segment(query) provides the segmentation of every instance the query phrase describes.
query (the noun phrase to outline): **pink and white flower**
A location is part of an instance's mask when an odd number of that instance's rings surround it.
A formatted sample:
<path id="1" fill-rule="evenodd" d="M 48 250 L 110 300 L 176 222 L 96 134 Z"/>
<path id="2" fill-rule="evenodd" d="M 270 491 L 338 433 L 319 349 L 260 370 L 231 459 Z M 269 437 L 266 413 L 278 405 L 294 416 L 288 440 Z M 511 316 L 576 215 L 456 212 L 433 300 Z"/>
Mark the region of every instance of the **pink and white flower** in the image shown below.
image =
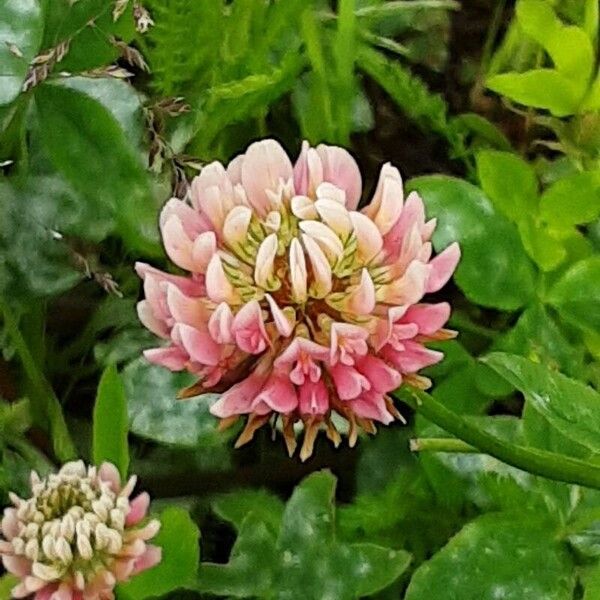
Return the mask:
<path id="1" fill-rule="evenodd" d="M 182 392 L 182 398 L 209 390 L 225 391 L 210 410 L 227 425 L 244 415 L 248 421 L 238 443 L 247 442 L 258 427 L 281 415 L 285 441 L 291 454 L 295 448 L 294 423 L 304 423 L 305 435 L 301 458 L 309 457 L 318 428 L 324 427 L 334 443 L 341 439 L 331 421 L 332 411 L 348 419 L 350 444 L 355 443 L 357 426 L 373 432 L 374 421 L 388 423 L 400 416 L 388 394 L 403 382 L 424 387 L 430 383 L 417 371 L 442 359 L 441 353 L 426 349 L 425 342 L 450 338 L 455 333 L 443 328 L 451 312 L 448 303 L 424 304 L 424 294 L 437 291 L 449 280 L 460 258 L 459 246 L 453 243 L 433 259 L 431 239 L 436 219 L 426 220 L 422 199 L 413 191 L 405 200 L 400 172 L 389 164 L 383 166 L 371 203 L 358 210 L 363 185 L 357 164 L 345 149 L 322 145 L 312 149 L 305 141 L 295 166 L 275 140 L 264 140 L 251 144 L 244 154 L 234 159 L 227 168 L 217 162 L 207 165 L 192 183 L 190 202 L 171 198 L 162 211 L 160 225 L 166 252 L 176 265 L 190 273 L 185 277 L 164 273 L 139 262 L 135 268 L 144 281 L 145 299 L 138 304 L 138 315 L 147 328 L 167 341 L 165 346 L 146 351 L 147 360 L 174 370 L 188 370 L 200 377 L 197 384 Z"/>
<path id="2" fill-rule="evenodd" d="M 5 509 L 1 525 L 0 555 L 5 569 L 19 578 L 20 582 L 12 591 L 12 597 L 39 600 L 114 600 L 114 586 L 157 564 L 161 559 L 161 549 L 145 543 L 158 533 L 160 525 L 159 521 L 145 519 L 150 500 L 146 492 L 130 499 L 136 480 L 134 476 L 122 487 L 118 470 L 111 463 L 105 463 L 98 469 L 92 466 L 86 468 L 82 460 L 65 464 L 59 472 L 42 479 L 33 471 L 31 478 L 32 497 L 24 500 L 11 493 L 12 507 Z"/>

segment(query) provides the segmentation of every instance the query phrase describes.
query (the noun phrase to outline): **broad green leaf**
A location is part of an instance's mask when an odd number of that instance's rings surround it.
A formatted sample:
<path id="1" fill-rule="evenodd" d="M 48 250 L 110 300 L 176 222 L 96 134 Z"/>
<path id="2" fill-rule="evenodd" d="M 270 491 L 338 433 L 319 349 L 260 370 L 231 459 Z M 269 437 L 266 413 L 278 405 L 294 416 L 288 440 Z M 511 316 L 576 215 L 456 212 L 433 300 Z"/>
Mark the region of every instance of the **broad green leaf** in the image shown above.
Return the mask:
<path id="1" fill-rule="evenodd" d="M 212 508 L 220 518 L 233 524 L 238 531 L 242 527 L 243 520 L 251 513 L 258 519 L 268 526 L 272 533 L 277 535 L 283 514 L 284 504 L 281 499 L 265 490 L 242 489 L 216 498 L 212 504 Z"/>
<path id="2" fill-rule="evenodd" d="M 572 79 L 584 89 L 590 76 L 594 60 L 592 44 L 587 34 L 577 26 L 567 26 L 562 23 L 547 0 L 519 0 L 516 9 L 517 19 L 523 30 L 546 50 L 552 59 L 557 69 Z"/>
<path id="3" fill-rule="evenodd" d="M 160 514 L 161 530 L 151 543 L 158 546 L 162 549 L 162 558 L 160 563 L 153 568 L 143 572 L 125 584 L 118 586 L 117 593 L 119 600 L 146 600 L 150 598 L 162 596 L 174 590 L 194 586 L 197 574 L 200 556 L 199 545 L 199 530 L 187 511 L 178 507 L 169 507 Z"/>
<path id="4" fill-rule="evenodd" d="M 477 153 L 476 158 L 478 178 L 482 188 L 487 196 L 494 204 L 496 208 L 512 221 L 518 222 L 537 209 L 537 200 L 538 186 L 535 171 L 528 163 L 514 153 L 490 150 L 484 150 Z"/>
<path id="5" fill-rule="evenodd" d="M 504 217 L 496 212 L 492 204 L 480 189 L 464 181 L 446 176 L 427 176 L 414 179 L 407 185 L 411 189 L 417 190 L 424 200 L 428 217 L 437 217 L 438 225 L 433 238 L 434 247 L 439 251 L 455 240 L 461 245 L 462 257 L 455 275 L 455 281 L 471 301 L 486 306 L 509 310 L 515 310 L 529 302 L 534 292 L 534 268 L 524 250 L 515 227 Z"/>
<path id="6" fill-rule="evenodd" d="M 9 0 L 0 3 L 0 106 L 11 103 L 20 92 L 31 61 L 36 55 L 40 47 L 44 25 L 40 6 L 37 0 L 23 0 L 13 1 Z"/>
<path id="7" fill-rule="evenodd" d="M 9 600 L 13 597 L 11 593 L 12 588 L 14 588 L 19 583 L 19 579 L 15 576 L 11 574 L 6 574 L 0 578 L 0 600 Z"/>
<path id="8" fill-rule="evenodd" d="M 249 513 L 240 525 L 237 539 L 231 551 L 229 562 L 225 564 L 202 563 L 199 570 L 198 585 L 198 590 L 221 596 L 240 598 L 254 597 L 265 598 L 272 597 L 274 585 L 272 577 L 272 570 L 278 559 L 275 536 L 262 519 L 253 513 Z"/>
<path id="9" fill-rule="evenodd" d="M 406 593 L 405 600 L 489 600 L 496 598 L 511 600 L 571 600 L 574 586 L 573 565 L 566 548 L 555 540 L 556 533 L 548 524 L 534 514 L 512 513 L 498 513 L 481 516 L 467 525 L 441 550 L 416 570 Z"/>
<path id="10" fill-rule="evenodd" d="M 228 442 L 229 436 L 217 431 L 217 419 L 209 413 L 210 405 L 218 398 L 213 393 L 185 400 L 177 400 L 177 392 L 192 383 L 195 378 L 185 373 L 173 373 L 164 368 L 149 364 L 144 358 L 138 358 L 125 367 L 122 374 L 126 392 L 131 433 L 163 443 L 183 447 L 208 447 L 221 445 Z"/>
<path id="11" fill-rule="evenodd" d="M 432 462 L 444 467 L 454 478 L 443 478 L 438 473 L 434 473 L 439 481 L 432 482 L 433 486 L 441 483 L 441 493 L 445 493 L 449 486 L 462 488 L 464 498 L 484 511 L 499 510 L 519 510 L 525 508 L 540 510 L 553 517 L 568 515 L 571 510 L 572 486 L 547 480 L 506 464 L 488 455 L 477 453 L 455 453 L 438 452 L 434 453 L 422 453 L 419 458 L 425 468 L 431 473 Z M 515 444 L 526 444 L 522 420 L 507 416 L 469 416 L 468 420 L 497 437 Z M 428 422 L 425 426 L 420 426 L 417 431 L 419 437 L 445 438 L 450 436 L 440 428 Z"/>
<path id="12" fill-rule="evenodd" d="M 463 113 L 451 118 L 450 122 L 453 127 L 474 136 L 476 145 L 480 139 L 486 146 L 490 146 L 497 149 L 510 152 L 511 150 L 511 143 L 501 130 L 489 120 L 476 113 Z"/>
<path id="13" fill-rule="evenodd" d="M 99 382 L 93 416 L 93 459 L 95 464 L 99 465 L 106 461 L 112 463 L 118 468 L 122 479 L 127 478 L 129 462 L 127 402 L 123 382 L 115 366 L 111 365 L 105 369 Z"/>
<path id="14" fill-rule="evenodd" d="M 584 14 L 583 27 L 587 34 L 593 47 L 595 45 L 598 39 L 598 30 L 600 18 L 600 6 L 598 0 L 584 0 L 585 5 L 584 8 Z"/>
<path id="15" fill-rule="evenodd" d="M 307 598 L 334 598 L 338 600 L 350 600 L 372 594 L 388 586 L 407 569 L 411 556 L 403 551 L 397 551 L 372 544 L 346 544 L 336 540 L 334 504 L 335 479 L 331 473 L 323 471 L 310 475 L 297 486 L 288 502 L 276 528 L 278 538 L 273 532 L 275 523 L 271 515 L 266 522 L 259 512 L 249 512 L 239 526 L 238 538 L 232 550 L 229 562 L 225 565 L 206 563 L 201 565 L 197 587 L 198 591 L 233 597 L 286 598 L 290 600 L 303 600 Z M 241 515 L 234 510 L 236 522 Z"/>
<path id="16" fill-rule="evenodd" d="M 158 251 L 156 226 L 155 222 L 157 211 L 150 189 L 149 177 L 128 138 L 131 132 L 124 131 L 114 117 L 98 102 L 87 95 L 61 85 L 45 84 L 37 87 L 35 96 L 40 118 L 41 134 L 50 158 L 56 167 L 77 190 L 91 198 L 96 198 L 101 205 L 109 208 L 116 218 L 121 235 L 129 247 L 139 252 L 154 254 Z"/>
<path id="17" fill-rule="evenodd" d="M 523 219 L 517 224 L 523 245 L 529 255 L 542 271 L 551 271 L 555 269 L 564 261 L 567 256 L 567 251 L 561 239 L 554 235 L 552 231 L 543 223 L 539 222 L 535 214 L 524 214 Z"/>
<path id="18" fill-rule="evenodd" d="M 524 394 L 527 402 L 547 419 L 549 423 L 565 436 L 582 444 L 594 452 L 600 452 L 600 394 L 580 381 L 572 379 L 545 366 L 515 355 L 500 353 L 492 353 L 482 360 L 495 370 Z"/>
<path id="19" fill-rule="evenodd" d="M 600 597 L 600 563 L 592 566 L 587 567 L 584 571 L 582 578 L 584 586 L 584 592 L 582 600 L 595 600 Z"/>
<path id="20" fill-rule="evenodd" d="M 583 330 L 600 331 L 600 256 L 592 256 L 576 263 L 568 269 L 554 285 L 548 294 L 547 301 L 556 308 L 564 319 L 575 326 Z"/>
<path id="21" fill-rule="evenodd" d="M 329 472 L 319 472 L 308 477 L 295 490 L 285 509 L 278 545 L 278 552 L 282 558 L 276 577 L 280 596 L 298 600 L 309 597 L 328 597 L 344 600 L 372 594 L 392 583 L 408 566 L 410 558 L 406 552 L 368 546 L 360 544 L 344 545 L 335 541 L 335 517 L 333 507 L 335 479 Z M 312 577 L 306 578 L 308 572 Z"/>
<path id="22" fill-rule="evenodd" d="M 562 229 L 575 225 L 591 222 L 600 216 L 600 171 L 589 171 L 579 173 L 560 179 L 544 191 L 540 201 L 540 214 L 543 219 L 554 227 Z"/>
<path id="23" fill-rule="evenodd" d="M 581 106 L 581 112 L 588 111 L 597 111 L 600 107 L 600 68 L 597 74 L 585 97 Z"/>
<path id="24" fill-rule="evenodd" d="M 569 339 L 556 321 L 541 304 L 534 303 L 524 311 L 513 328 L 499 338 L 492 346 L 493 350 L 522 355 L 532 361 L 547 365 L 568 375 L 578 378 L 583 377 L 584 363 L 584 352 L 580 345 L 574 343 Z"/>
<path id="25" fill-rule="evenodd" d="M 494 75 L 486 80 L 486 86 L 497 93 L 526 106 L 547 109 L 555 116 L 563 117 L 576 113 L 582 97 L 578 88 L 568 76 L 551 69 L 535 69 L 522 73 L 513 72 Z"/>
<path id="26" fill-rule="evenodd" d="M 142 98 L 133 86 L 124 81 L 112 78 L 69 77 L 60 82 L 62 86 L 82 93 L 98 101 L 105 109 L 111 113 L 127 136 L 127 138 L 135 150 L 141 149 L 145 133 Z"/>

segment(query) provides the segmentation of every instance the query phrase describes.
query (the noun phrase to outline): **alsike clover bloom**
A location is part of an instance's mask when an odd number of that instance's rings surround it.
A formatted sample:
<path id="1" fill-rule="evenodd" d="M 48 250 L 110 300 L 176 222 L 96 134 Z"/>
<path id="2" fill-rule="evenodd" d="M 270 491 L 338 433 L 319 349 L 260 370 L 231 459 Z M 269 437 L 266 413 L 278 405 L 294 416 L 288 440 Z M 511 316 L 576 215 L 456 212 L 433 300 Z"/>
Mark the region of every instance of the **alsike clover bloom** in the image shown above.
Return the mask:
<path id="1" fill-rule="evenodd" d="M 33 596 L 34 600 L 112 600 L 114 586 L 136 574 L 157 564 L 161 558 L 160 548 L 146 544 L 148 540 L 155 536 L 161 526 L 157 520 L 144 521 L 150 500 L 148 494 L 143 493 L 129 500 L 136 480 L 134 476 L 122 488 L 117 468 L 106 462 L 98 469 L 92 466 L 87 468 L 82 461 L 66 463 L 59 472 L 42 479 L 33 471 L 31 478 L 32 497 L 24 500 L 11 493 L 12 507 L 5 509 L 1 528 L 0 553 L 5 568 L 22 580 L 12 591 L 13 598 L 24 598 Z"/>
<path id="2" fill-rule="evenodd" d="M 371 203 L 358 212 L 362 188 L 360 171 L 350 154 L 341 148 L 322 145 L 311 149 L 306 142 L 294 167 L 280 145 L 272 139 L 254 143 L 225 168 L 219 161 L 206 166 L 191 184 L 191 203 L 171 198 L 159 216 L 164 247 L 175 264 L 191 274 L 187 277 L 168 274 L 140 262 L 135 267 L 144 281 L 145 299 L 138 304 L 138 315 L 147 328 L 167 341 L 167 345 L 144 352 L 148 360 L 173 370 L 187 370 L 199 376 L 199 382 L 181 393 L 185 397 L 212 390 L 225 391 L 211 410 L 226 426 L 245 414 L 248 420 L 237 445 L 249 441 L 258 427 L 279 416 L 290 455 L 295 449 L 294 423 L 303 423 L 305 432 L 301 458 L 310 456 L 317 432 L 322 426 L 336 445 L 341 439 L 330 417 L 334 411 L 348 421 L 350 444 L 356 441 L 357 426 L 371 432 L 375 421 L 387 424 L 400 416 L 387 394 L 404 381 L 424 387 L 429 383 L 416 372 L 442 359 L 442 353 L 425 348 L 426 341 L 451 338 L 453 333 L 443 328 L 451 312 L 448 303 L 421 304 L 424 294 L 438 290 L 448 281 L 460 257 L 459 247 L 454 243 L 432 260 L 431 239 L 436 219 L 426 221 L 422 199 L 413 191 L 405 200 L 400 172 L 389 164 L 383 166 Z"/>

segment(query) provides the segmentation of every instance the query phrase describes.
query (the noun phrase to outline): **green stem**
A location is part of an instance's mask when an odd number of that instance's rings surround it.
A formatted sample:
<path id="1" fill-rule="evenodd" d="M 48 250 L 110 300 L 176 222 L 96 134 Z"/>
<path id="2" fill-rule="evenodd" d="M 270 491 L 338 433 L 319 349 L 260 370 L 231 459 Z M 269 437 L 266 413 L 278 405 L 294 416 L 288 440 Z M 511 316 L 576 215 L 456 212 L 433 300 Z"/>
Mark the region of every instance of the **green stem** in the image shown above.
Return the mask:
<path id="1" fill-rule="evenodd" d="M 409 405 L 429 420 L 468 444 L 473 446 L 483 453 L 488 454 L 508 464 L 528 472 L 554 480 L 600 489 L 600 467 L 588 462 L 552 452 L 511 444 L 490 434 L 467 421 L 435 400 L 431 395 L 412 389 L 409 394 L 413 397 L 408 399 L 404 393 L 395 397 Z"/>
<path id="2" fill-rule="evenodd" d="M 6 328 L 34 391 L 30 399 L 39 414 L 44 415 L 49 424 L 53 447 L 56 457 L 63 462 L 73 459 L 78 455 L 69 433 L 60 404 L 51 386 L 39 368 L 19 328 L 18 320 L 10 307 L 6 304 L 1 304 L 0 309 L 3 314 Z"/>
<path id="3" fill-rule="evenodd" d="M 478 449 L 462 440 L 453 438 L 415 438 L 410 440 L 410 450 L 414 452 L 421 452 L 425 451 L 457 453 L 479 453 Z"/>

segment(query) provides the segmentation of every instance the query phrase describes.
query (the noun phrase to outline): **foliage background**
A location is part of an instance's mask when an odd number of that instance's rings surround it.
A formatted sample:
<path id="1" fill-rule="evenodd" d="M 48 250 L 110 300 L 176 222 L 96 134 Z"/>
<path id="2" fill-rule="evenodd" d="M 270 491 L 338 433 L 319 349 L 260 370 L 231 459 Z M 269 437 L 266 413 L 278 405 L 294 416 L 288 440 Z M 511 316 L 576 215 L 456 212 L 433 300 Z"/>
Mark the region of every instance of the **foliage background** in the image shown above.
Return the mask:
<path id="1" fill-rule="evenodd" d="M 44 472 L 74 456 L 115 461 L 122 470 L 138 473 L 163 521 L 164 564 L 117 591 L 120 599 L 167 597 L 355 598 L 567 600 L 600 599 L 600 476 L 600 396 L 600 92 L 597 0 L 387 0 L 144 0 L 10 0 L 0 3 L 0 398 L 0 494 L 24 492 L 29 468 Z M 170 194 L 184 196 L 188 180 L 210 159 L 228 160 L 255 138 L 276 136 L 293 155 L 303 139 L 351 147 L 372 189 L 380 164 L 389 160 L 401 168 L 409 189 L 418 189 L 439 226 L 433 241 L 438 249 L 458 239 L 464 254 L 453 284 L 442 293 L 453 302 L 452 326 L 460 331 L 459 340 L 443 344 L 447 359 L 428 373 L 435 382 L 431 397 L 457 415 L 463 440 L 451 438 L 456 429 L 404 396 L 408 426 L 394 425 L 350 448 L 333 449 L 322 439 L 306 465 L 285 456 L 282 443 L 263 431 L 251 446 L 232 452 L 231 435 L 216 432 L 206 396 L 183 403 L 173 399 L 187 378 L 148 365 L 138 356 L 153 340 L 135 318 L 139 284 L 131 266 L 138 258 L 166 267 L 156 228 L 157 211 Z M 541 456 L 551 480 L 534 475 Z M 0 597 L 8 597 L 10 577 L 0 583 Z M 500 456 L 516 468 L 477 450 Z"/>

